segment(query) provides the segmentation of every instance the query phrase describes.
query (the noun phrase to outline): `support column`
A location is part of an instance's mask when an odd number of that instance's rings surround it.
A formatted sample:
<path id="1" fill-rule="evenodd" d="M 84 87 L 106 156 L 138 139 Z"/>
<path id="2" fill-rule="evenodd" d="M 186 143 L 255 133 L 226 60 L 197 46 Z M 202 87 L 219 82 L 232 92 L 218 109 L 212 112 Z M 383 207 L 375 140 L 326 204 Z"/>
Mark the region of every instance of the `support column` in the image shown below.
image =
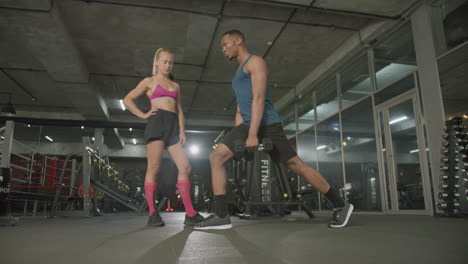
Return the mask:
<path id="1" fill-rule="evenodd" d="M 443 103 L 437 61 L 437 46 L 434 40 L 434 32 L 432 20 L 432 8 L 424 5 L 412 14 L 411 18 L 413 35 L 417 61 L 423 111 L 424 121 L 428 139 L 430 164 L 430 168 L 432 177 L 432 186 L 435 190 L 439 183 L 440 167 L 440 151 L 442 140 L 442 132 L 445 120 Z M 433 199 L 436 200 L 435 193 L 433 193 Z"/>

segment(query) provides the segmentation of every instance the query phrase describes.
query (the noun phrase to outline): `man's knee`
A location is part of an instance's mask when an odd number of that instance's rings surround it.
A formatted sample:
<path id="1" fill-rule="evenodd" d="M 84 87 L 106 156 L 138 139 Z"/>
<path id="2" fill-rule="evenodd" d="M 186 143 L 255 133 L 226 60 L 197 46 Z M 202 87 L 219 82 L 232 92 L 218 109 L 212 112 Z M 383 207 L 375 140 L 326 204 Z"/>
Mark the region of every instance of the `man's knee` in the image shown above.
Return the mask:
<path id="1" fill-rule="evenodd" d="M 224 164 L 229 158 L 229 154 L 217 149 L 215 149 L 210 155 L 210 161 L 211 165 L 218 165 L 220 166 Z"/>
<path id="2" fill-rule="evenodd" d="M 219 151 L 214 150 L 210 155 L 209 159 L 211 164 L 214 165 L 222 165 L 224 162 L 223 154 Z"/>

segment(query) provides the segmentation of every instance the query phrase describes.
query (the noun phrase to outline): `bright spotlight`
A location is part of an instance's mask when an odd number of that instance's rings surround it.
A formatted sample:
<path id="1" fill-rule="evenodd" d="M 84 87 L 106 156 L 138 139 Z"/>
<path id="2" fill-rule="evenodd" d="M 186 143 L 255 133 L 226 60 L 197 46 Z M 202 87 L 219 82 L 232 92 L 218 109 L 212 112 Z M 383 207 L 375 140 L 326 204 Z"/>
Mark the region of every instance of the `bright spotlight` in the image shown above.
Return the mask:
<path id="1" fill-rule="evenodd" d="M 189 149 L 191 154 L 198 154 L 200 150 L 198 146 L 196 145 L 191 145 Z"/>

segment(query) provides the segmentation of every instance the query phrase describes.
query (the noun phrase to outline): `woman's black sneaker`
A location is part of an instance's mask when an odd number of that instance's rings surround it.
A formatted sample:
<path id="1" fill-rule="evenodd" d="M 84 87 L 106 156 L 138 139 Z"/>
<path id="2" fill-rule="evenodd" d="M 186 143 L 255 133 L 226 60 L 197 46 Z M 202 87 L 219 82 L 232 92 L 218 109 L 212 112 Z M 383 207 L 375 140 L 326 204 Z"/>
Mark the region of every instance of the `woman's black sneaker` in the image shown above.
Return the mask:
<path id="1" fill-rule="evenodd" d="M 193 226 L 199 223 L 204 221 L 206 219 L 198 213 L 197 212 L 194 216 L 190 217 L 186 215 L 185 214 L 185 218 L 184 225 L 187 226 Z"/>
<path id="2" fill-rule="evenodd" d="M 147 225 L 150 226 L 164 226 L 165 224 L 165 223 L 162 219 L 159 213 L 160 212 L 154 211 L 152 215 L 148 217 L 148 220 Z"/>

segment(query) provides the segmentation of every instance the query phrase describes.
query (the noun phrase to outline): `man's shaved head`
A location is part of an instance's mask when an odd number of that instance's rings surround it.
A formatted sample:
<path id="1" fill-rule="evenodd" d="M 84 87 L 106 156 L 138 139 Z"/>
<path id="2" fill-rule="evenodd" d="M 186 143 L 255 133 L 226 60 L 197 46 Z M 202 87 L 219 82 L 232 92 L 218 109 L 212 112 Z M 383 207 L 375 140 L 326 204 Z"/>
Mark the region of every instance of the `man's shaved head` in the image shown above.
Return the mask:
<path id="1" fill-rule="evenodd" d="M 239 30 L 235 29 L 227 31 L 223 34 L 223 38 L 226 35 L 230 35 L 239 37 L 242 41 L 243 42 L 245 43 L 245 37 L 243 33 Z"/>

